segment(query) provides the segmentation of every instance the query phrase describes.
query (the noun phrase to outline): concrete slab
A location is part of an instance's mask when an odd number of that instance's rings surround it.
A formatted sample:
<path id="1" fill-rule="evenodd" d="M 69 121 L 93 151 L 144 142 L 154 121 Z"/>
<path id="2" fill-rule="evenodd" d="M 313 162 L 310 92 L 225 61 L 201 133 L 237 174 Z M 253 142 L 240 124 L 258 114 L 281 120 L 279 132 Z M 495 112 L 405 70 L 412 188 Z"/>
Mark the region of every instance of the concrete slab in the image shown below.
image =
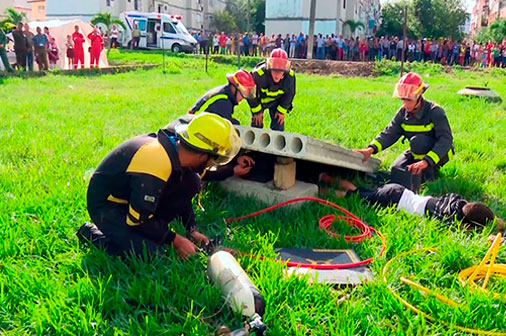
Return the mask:
<path id="1" fill-rule="evenodd" d="M 356 153 L 349 149 L 340 146 L 303 135 L 295 133 L 274 131 L 266 129 L 262 129 L 245 126 L 236 126 L 243 143 L 242 147 L 246 149 L 276 155 L 331 165 L 364 172 L 372 172 L 378 169 L 380 164 L 380 160 L 373 158 L 369 159 L 366 163 L 362 163 L 362 155 Z"/>
<path id="2" fill-rule="evenodd" d="M 458 91 L 458 94 L 463 96 L 470 97 L 476 97 L 483 98 L 491 102 L 501 102 L 502 100 L 499 94 L 493 90 L 489 88 L 483 87 L 478 87 L 466 86 L 465 88 Z"/>
<path id="3" fill-rule="evenodd" d="M 318 270 L 306 268 L 302 268 L 288 267 L 286 273 L 288 275 L 293 275 L 303 276 L 309 273 L 309 277 L 308 279 L 309 283 L 318 283 L 351 286 L 360 285 L 372 279 L 372 274 L 368 268 L 362 267 L 346 269 L 330 270 Z"/>
<path id="4" fill-rule="evenodd" d="M 248 197 L 253 197 L 267 204 L 272 205 L 281 202 L 300 197 L 316 197 L 318 194 L 318 185 L 297 181 L 296 181 L 294 186 L 287 190 L 280 190 L 275 187 L 272 181 L 264 183 L 246 180 L 234 177 L 228 179 L 219 183 L 225 191 L 233 193 L 240 196 Z M 290 206 L 299 207 L 303 203 L 296 203 Z"/>

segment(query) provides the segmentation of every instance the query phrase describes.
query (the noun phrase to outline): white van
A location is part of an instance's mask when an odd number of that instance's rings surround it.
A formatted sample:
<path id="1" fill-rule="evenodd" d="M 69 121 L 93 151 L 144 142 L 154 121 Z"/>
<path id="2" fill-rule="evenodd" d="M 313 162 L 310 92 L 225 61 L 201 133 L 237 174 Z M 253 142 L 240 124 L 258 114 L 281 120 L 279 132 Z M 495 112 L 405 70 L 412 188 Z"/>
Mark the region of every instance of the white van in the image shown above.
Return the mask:
<path id="1" fill-rule="evenodd" d="M 126 30 L 122 35 L 121 42 L 124 47 L 128 47 L 132 39 L 132 29 L 136 24 L 141 33 L 139 44 L 139 48 L 166 49 L 170 50 L 176 53 L 183 51 L 193 53 L 197 46 L 197 42 L 193 36 L 191 36 L 181 21 L 182 17 L 179 15 L 172 15 L 157 13 L 144 13 L 132 11 L 130 12 L 122 12 L 119 17 L 125 24 Z"/>

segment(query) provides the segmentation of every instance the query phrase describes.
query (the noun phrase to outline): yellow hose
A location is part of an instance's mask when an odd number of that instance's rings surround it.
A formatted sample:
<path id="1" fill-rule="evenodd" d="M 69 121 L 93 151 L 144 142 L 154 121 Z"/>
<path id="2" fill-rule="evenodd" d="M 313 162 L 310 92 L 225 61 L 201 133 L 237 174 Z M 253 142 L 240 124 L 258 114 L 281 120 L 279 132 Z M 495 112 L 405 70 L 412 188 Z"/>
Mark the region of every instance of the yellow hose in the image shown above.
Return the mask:
<path id="1" fill-rule="evenodd" d="M 385 265 L 382 272 L 383 280 L 393 296 L 399 300 L 403 305 L 431 322 L 436 322 L 448 327 L 464 332 L 482 335 L 495 336 L 506 336 L 506 332 L 490 331 L 465 327 L 456 325 L 452 325 L 442 320 L 434 318 L 432 315 L 424 312 L 400 296 L 391 286 L 387 280 L 387 276 L 390 266 L 399 259 L 406 256 L 422 252 L 436 252 L 437 248 L 423 248 L 401 253 L 390 260 Z M 478 269 L 475 275 L 475 279 L 486 278 L 489 270 L 489 265 L 485 265 L 482 260 L 481 266 L 474 266 L 464 270 L 459 273 L 459 280 L 464 286 L 466 282 L 464 279 L 468 276 L 473 274 Z M 450 305 L 458 305 L 457 303 L 429 289 L 411 281 L 401 276 L 401 281 L 409 285 L 425 292 L 433 295 L 438 299 Z M 501 277 L 506 277 L 506 265 L 502 264 L 492 264 L 491 267 L 493 268 L 490 274 L 495 274 Z M 494 250 L 490 253 L 487 252 L 487 256 L 494 256 L 494 262 L 499 248 L 496 241 L 500 243 L 500 236 L 498 240 L 497 237 L 489 250 Z M 494 293 L 494 298 L 498 297 L 502 297 L 501 295 Z M 491 253 L 495 251 L 495 255 Z M 474 284 L 474 282 L 469 283 Z"/>

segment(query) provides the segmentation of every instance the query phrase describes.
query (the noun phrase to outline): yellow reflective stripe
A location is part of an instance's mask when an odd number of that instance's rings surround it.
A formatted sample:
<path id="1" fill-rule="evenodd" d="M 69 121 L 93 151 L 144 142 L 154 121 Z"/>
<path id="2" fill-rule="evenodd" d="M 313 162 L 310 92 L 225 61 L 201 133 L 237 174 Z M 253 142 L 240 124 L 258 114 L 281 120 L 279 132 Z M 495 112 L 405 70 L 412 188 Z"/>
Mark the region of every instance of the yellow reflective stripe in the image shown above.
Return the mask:
<path id="1" fill-rule="evenodd" d="M 414 159 L 416 160 L 420 160 L 424 158 L 425 156 L 425 154 L 419 154 L 411 153 Z"/>
<path id="2" fill-rule="evenodd" d="M 281 94 L 282 94 L 286 93 L 284 91 L 280 89 L 277 91 L 270 91 L 267 89 L 261 88 L 261 91 L 267 95 L 268 96 L 275 97 Z"/>
<path id="3" fill-rule="evenodd" d="M 132 158 L 130 163 L 126 170 L 127 173 L 135 173 L 152 175 L 164 181 L 168 180 L 172 171 L 172 164 L 166 151 L 158 140 L 154 139 L 139 148 Z"/>
<path id="4" fill-rule="evenodd" d="M 373 146 L 374 144 L 377 148 L 378 152 L 381 152 L 383 148 L 381 143 L 377 140 L 374 140 L 372 143 Z"/>
<path id="5" fill-rule="evenodd" d="M 258 107 L 251 108 L 251 111 L 254 113 L 256 113 L 262 110 L 262 106 L 260 105 L 256 106 Z"/>
<path id="6" fill-rule="evenodd" d="M 263 76 L 264 74 L 263 68 L 262 70 L 261 68 L 257 70 L 257 74 L 260 76 Z"/>
<path id="7" fill-rule="evenodd" d="M 453 154 L 453 149 L 450 149 L 447 155 L 448 155 L 448 159 L 451 160 L 453 158 L 454 152 Z"/>
<path id="8" fill-rule="evenodd" d="M 115 203 L 122 204 L 128 204 L 128 200 L 118 198 L 114 197 L 111 193 L 107 198 L 107 200 Z"/>
<path id="9" fill-rule="evenodd" d="M 215 102 L 220 99 L 223 99 L 228 100 L 228 96 L 225 94 L 220 94 L 213 96 L 208 99 L 195 113 L 196 114 L 203 112 L 205 112 L 208 107 Z"/>
<path id="10" fill-rule="evenodd" d="M 289 75 L 293 77 L 294 75 L 293 71 L 291 69 L 289 72 Z"/>
<path id="11" fill-rule="evenodd" d="M 287 113 L 287 109 L 284 108 L 280 105 L 277 106 L 277 111 L 278 111 L 283 114 Z"/>
<path id="12" fill-rule="evenodd" d="M 440 161 L 440 157 L 433 151 L 429 151 L 427 154 L 427 156 L 429 156 L 434 162 L 436 164 Z"/>
<path id="13" fill-rule="evenodd" d="M 409 132 L 427 132 L 431 131 L 434 127 L 434 125 L 435 124 L 431 123 L 427 125 L 410 125 L 402 123 L 401 126 L 404 131 Z"/>
<path id="14" fill-rule="evenodd" d="M 130 203 L 129 208 L 129 212 L 132 216 L 133 217 L 138 220 L 140 219 L 140 213 L 135 210 Z"/>
<path id="15" fill-rule="evenodd" d="M 131 226 L 136 226 L 140 225 L 140 223 L 136 223 L 132 221 L 128 215 L 126 217 L 126 223 Z"/>
<path id="16" fill-rule="evenodd" d="M 271 102 L 276 100 L 277 99 L 273 98 L 267 97 L 269 98 L 262 98 L 261 101 L 262 104 Z"/>

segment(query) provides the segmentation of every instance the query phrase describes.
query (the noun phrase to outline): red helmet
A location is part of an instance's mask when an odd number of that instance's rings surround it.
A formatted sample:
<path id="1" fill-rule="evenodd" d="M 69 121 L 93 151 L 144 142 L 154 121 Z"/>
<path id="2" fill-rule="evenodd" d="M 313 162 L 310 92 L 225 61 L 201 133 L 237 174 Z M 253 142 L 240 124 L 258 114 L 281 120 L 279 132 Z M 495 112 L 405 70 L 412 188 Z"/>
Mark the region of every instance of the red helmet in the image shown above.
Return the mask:
<path id="1" fill-rule="evenodd" d="M 396 85 L 394 91 L 393 96 L 397 98 L 406 99 L 411 99 L 409 100 L 417 99 L 423 94 L 428 87 L 428 85 L 423 82 L 421 76 L 413 72 L 409 72 L 409 73 L 403 76 Z"/>
<path id="2" fill-rule="evenodd" d="M 229 81 L 233 86 L 237 88 L 241 95 L 245 98 L 250 99 L 255 97 L 256 91 L 256 85 L 252 76 L 251 73 L 245 70 L 239 70 L 233 74 L 227 74 L 226 76 Z"/>
<path id="3" fill-rule="evenodd" d="M 280 48 L 275 48 L 271 53 L 269 58 L 267 58 L 267 69 L 270 70 L 275 70 L 287 72 L 291 69 L 290 68 L 291 63 L 288 59 L 288 56 L 285 50 L 284 50 Z"/>

